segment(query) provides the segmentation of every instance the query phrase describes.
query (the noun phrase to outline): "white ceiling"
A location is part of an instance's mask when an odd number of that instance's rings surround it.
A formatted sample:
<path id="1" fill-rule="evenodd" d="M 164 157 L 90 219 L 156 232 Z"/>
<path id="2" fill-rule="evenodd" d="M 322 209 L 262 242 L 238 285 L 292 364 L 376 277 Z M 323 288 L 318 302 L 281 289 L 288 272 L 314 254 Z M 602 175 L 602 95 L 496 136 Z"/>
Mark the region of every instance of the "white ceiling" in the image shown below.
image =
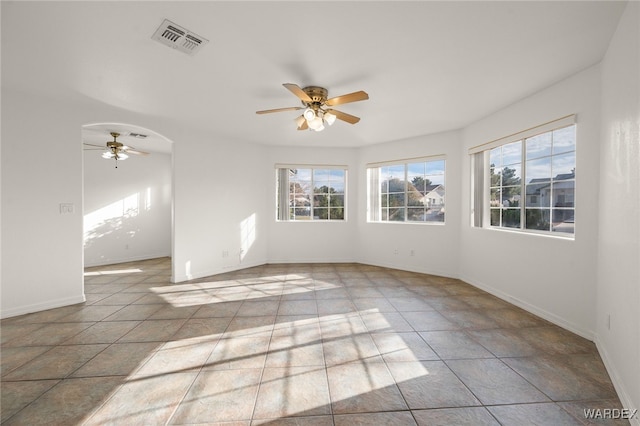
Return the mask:
<path id="1" fill-rule="evenodd" d="M 237 140 L 273 145 L 356 147 L 460 128 L 591 65 L 600 62 L 625 4 L 611 1 L 527 2 L 382 2 L 309 2 L 214 2 L 156 1 L 126 2 L 2 2 L 2 86 L 48 95 L 96 100 L 121 109 L 154 116 L 209 133 L 213 140 Z M 338 109 L 363 118 L 357 125 L 338 122 L 323 132 L 297 131 L 293 119 L 298 115 L 295 111 L 256 116 L 258 110 L 301 105 L 282 83 L 326 86 L 330 97 L 364 89 L 371 100 L 342 105 Z M 208 44 L 194 56 L 188 56 L 150 39 L 165 18 L 209 40 Z M 109 138 L 106 126 L 100 140 Z"/>

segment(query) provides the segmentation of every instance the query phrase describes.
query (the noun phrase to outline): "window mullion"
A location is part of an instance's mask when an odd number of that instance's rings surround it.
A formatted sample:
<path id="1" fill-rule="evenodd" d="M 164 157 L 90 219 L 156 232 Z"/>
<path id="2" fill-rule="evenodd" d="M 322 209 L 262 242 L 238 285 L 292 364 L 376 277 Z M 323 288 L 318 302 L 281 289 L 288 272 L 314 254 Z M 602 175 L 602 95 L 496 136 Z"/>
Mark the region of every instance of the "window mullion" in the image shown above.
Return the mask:
<path id="1" fill-rule="evenodd" d="M 520 230 L 526 229 L 526 223 L 525 225 L 526 216 L 525 212 L 526 198 L 526 157 L 526 139 L 522 139 L 521 156 L 521 183 L 520 206 L 521 211 L 520 220 Z"/>

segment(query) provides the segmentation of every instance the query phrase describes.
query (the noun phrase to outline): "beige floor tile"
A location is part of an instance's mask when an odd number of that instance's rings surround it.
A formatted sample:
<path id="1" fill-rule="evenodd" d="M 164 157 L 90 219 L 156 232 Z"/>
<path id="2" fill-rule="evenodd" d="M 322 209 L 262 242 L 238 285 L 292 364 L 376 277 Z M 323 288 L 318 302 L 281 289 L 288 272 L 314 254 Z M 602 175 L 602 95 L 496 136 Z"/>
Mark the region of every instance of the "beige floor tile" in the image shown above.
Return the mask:
<path id="1" fill-rule="evenodd" d="M 488 405 L 543 402 L 548 402 L 550 399 L 501 361 L 497 359 L 471 359 L 469 360 L 451 360 L 446 363 L 460 379 L 474 394 L 483 404 Z"/>
<path id="2" fill-rule="evenodd" d="M 177 373 L 165 376 L 159 376 L 135 378 L 128 378 L 115 389 L 112 396 L 86 421 L 85 425 L 93 425 L 98 426 L 111 425 L 115 426 L 124 425 L 157 425 L 166 423 L 196 378 L 197 373 L 188 372 L 186 373 Z"/>
<path id="3" fill-rule="evenodd" d="M 420 336 L 417 332 L 407 332 L 405 333 L 376 333 L 371 335 L 381 355 L 386 362 L 414 361 L 427 360 L 439 360 L 438 356 Z"/>
<path id="4" fill-rule="evenodd" d="M 40 381 L 32 381 L 4 382 L 0 383 L 0 399 L 1 415 L 0 422 L 4 423 L 12 416 L 24 408 L 58 383 L 60 380 L 44 380 Z"/>
<path id="5" fill-rule="evenodd" d="M 235 426 L 254 424 L 323 426 L 368 424 L 471 425 L 522 424 L 538 421 L 547 424 L 592 424 L 583 416 L 586 408 L 618 408 L 622 407 L 594 344 L 457 279 L 357 264 L 286 264 L 264 265 L 176 284 L 169 283 L 172 262 L 167 258 L 88 268 L 85 280 L 86 303 L 1 320 L 2 403 L 0 408 L 3 424 L 71 424 L 112 425 L 199 424 Z"/>
<path id="6" fill-rule="evenodd" d="M 336 415 L 334 418 L 335 426 L 367 426 L 371 425 L 384 426 L 389 426 L 406 425 L 406 426 L 417 425 L 410 411 L 397 411 L 395 412 L 371 413 Z"/>
<path id="7" fill-rule="evenodd" d="M 442 360 L 457 359 L 482 358 L 492 358 L 495 356 L 484 347 L 472 339 L 466 332 L 460 331 L 433 331 L 431 332 L 423 332 L 419 333 L 422 337 L 438 355 Z"/>
<path id="8" fill-rule="evenodd" d="M 155 342 L 149 343 L 130 343 L 114 344 L 108 347 L 72 374 L 73 377 L 119 376 L 127 376 L 131 374 L 139 368 L 150 358 L 151 358 L 160 345 Z"/>
<path id="9" fill-rule="evenodd" d="M 116 341 L 140 324 L 140 321 L 117 321 L 115 322 L 99 322 L 86 329 L 80 333 L 63 342 L 64 345 L 87 344 L 112 343 Z"/>
<path id="10" fill-rule="evenodd" d="M 9 381 L 27 380 L 64 379 L 99 353 L 106 349 L 108 345 L 94 345 L 57 346 L 37 357 L 6 375 L 2 378 Z"/>
<path id="11" fill-rule="evenodd" d="M 254 413 L 254 418 L 276 418 L 292 416 L 307 416 L 331 414 L 331 410 L 326 371 L 324 366 L 305 367 L 265 368 L 262 378 Z"/>
<path id="12" fill-rule="evenodd" d="M 251 420 L 262 371 L 258 369 L 245 369 L 244 370 L 204 371 L 200 373 L 176 411 L 171 420 L 171 424 L 202 423 L 211 423 L 228 421 L 247 421 Z"/>
<path id="13" fill-rule="evenodd" d="M 327 368 L 328 379 L 333 411 L 334 414 L 341 414 L 386 411 L 398 411 L 407 410 L 408 408 L 393 378 L 384 363 L 350 363 L 343 365 L 339 365 Z"/>
<path id="14" fill-rule="evenodd" d="M 532 404 L 512 405 L 488 407 L 488 409 L 498 420 L 504 426 L 521 426 L 526 419 L 530 419 L 530 422 L 535 424 L 561 426 L 581 426 L 582 423 L 570 415 L 560 407 L 553 403 L 539 403 L 537 404 Z"/>
<path id="15" fill-rule="evenodd" d="M 84 378 L 63 380 L 9 420 L 7 424 L 26 425 L 68 425 L 81 424 L 95 408 L 100 406 L 105 399 L 118 387 L 122 379 L 110 377 L 102 378 Z"/>
<path id="16" fill-rule="evenodd" d="M 461 426 L 500 426 L 496 419 L 492 416 L 486 408 L 482 407 L 466 407 L 462 408 L 437 409 L 425 410 L 414 410 L 412 412 L 419 426 L 448 426 L 452 425 Z"/>
<path id="17" fill-rule="evenodd" d="M 408 405 L 412 409 L 438 408 L 449 407 L 464 407 L 481 405 L 479 401 L 442 361 L 424 361 L 420 362 L 397 362 L 387 363 L 390 371 Z"/>

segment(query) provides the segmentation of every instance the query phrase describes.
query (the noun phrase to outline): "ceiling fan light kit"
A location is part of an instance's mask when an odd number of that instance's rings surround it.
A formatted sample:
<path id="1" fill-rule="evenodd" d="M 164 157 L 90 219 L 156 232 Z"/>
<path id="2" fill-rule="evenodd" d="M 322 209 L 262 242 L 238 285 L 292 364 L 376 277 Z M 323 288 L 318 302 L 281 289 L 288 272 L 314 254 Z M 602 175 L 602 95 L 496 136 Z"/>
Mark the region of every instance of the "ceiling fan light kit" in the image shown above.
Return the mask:
<path id="1" fill-rule="evenodd" d="M 143 155 L 148 155 L 149 153 L 137 150 L 131 147 L 124 145 L 116 140 L 121 134 L 117 132 L 110 132 L 110 134 L 113 138 L 113 141 L 108 141 L 106 144 L 106 151 L 103 152 L 101 156 L 105 159 L 114 159 L 116 162 L 115 168 L 117 168 L 117 161 L 119 160 L 123 161 L 130 157 L 128 154 Z M 84 143 L 84 145 L 94 147 L 98 147 L 104 150 L 104 147 L 99 145 Z"/>
<path id="2" fill-rule="evenodd" d="M 290 83 L 286 83 L 282 85 L 289 90 L 301 100 L 303 107 L 291 107 L 257 111 L 256 114 L 262 114 L 298 110 L 304 110 L 301 116 L 297 117 L 295 120 L 298 130 L 312 130 L 318 132 L 325 129 L 325 124 L 330 126 L 338 119 L 353 124 L 358 122 L 361 118 L 332 109 L 326 108 L 338 105 L 370 99 L 365 91 L 354 92 L 349 94 L 327 99 L 328 91 L 324 88 L 316 86 L 310 86 L 302 88 L 295 84 Z"/>

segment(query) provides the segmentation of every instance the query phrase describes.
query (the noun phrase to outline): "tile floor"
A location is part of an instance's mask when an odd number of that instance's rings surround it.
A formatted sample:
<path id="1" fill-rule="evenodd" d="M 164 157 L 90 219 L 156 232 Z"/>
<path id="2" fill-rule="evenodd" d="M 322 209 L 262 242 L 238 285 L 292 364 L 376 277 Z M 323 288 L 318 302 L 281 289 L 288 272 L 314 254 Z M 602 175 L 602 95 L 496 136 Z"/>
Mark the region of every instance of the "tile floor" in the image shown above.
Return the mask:
<path id="1" fill-rule="evenodd" d="M 170 284 L 170 260 L 165 258 L 87 269 L 85 279 L 86 303 L 2 320 L 1 324 L 1 421 L 8 425 L 159 425 L 163 424 L 308 425 L 588 425 L 584 408 L 622 408 L 594 344 L 458 280 L 356 264 L 306 264 L 266 265 L 175 285 Z"/>

